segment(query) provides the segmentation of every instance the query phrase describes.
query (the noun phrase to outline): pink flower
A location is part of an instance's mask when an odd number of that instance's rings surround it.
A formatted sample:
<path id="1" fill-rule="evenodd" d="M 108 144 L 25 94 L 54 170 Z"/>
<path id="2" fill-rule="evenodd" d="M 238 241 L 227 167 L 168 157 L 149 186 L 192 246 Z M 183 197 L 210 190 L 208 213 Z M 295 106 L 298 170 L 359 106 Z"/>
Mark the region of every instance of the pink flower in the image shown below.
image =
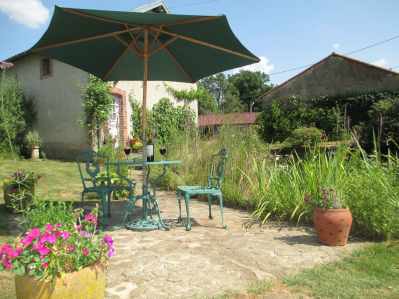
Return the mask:
<path id="1" fill-rule="evenodd" d="M 64 240 L 66 240 L 70 237 L 70 233 L 67 231 L 62 231 L 60 235 Z"/>
<path id="2" fill-rule="evenodd" d="M 111 257 L 115 255 L 115 251 L 114 247 L 110 246 L 112 247 L 109 247 L 108 253 L 108 257 Z"/>
<path id="3" fill-rule="evenodd" d="M 39 243 L 40 244 L 34 244 L 33 249 L 37 251 L 41 256 L 45 256 L 50 253 L 50 249 L 49 249 L 43 245 Z"/>
<path id="4" fill-rule="evenodd" d="M 29 236 L 25 236 L 21 241 L 21 242 L 24 246 L 25 247 L 29 246 L 33 241 L 33 238 L 32 237 L 28 235 Z"/>
<path id="5" fill-rule="evenodd" d="M 53 234 L 51 234 L 47 232 L 42 236 L 41 240 L 40 238 L 40 243 L 44 244 L 46 242 L 52 244 L 54 244 L 56 241 L 56 236 Z"/>
<path id="6" fill-rule="evenodd" d="M 58 223 L 54 226 L 57 228 L 59 228 L 63 225 L 59 223 Z"/>
<path id="7" fill-rule="evenodd" d="M 66 251 L 69 253 L 71 253 L 75 251 L 75 245 L 71 244 L 67 245 Z"/>
<path id="8" fill-rule="evenodd" d="M 46 231 L 51 231 L 55 228 L 50 224 L 46 224 L 45 229 L 46 227 Z"/>
<path id="9" fill-rule="evenodd" d="M 6 256 L 10 259 L 13 259 L 19 256 L 22 252 L 21 248 L 14 249 L 11 245 L 6 243 L 0 247 L 0 257 L 2 256 Z"/>
<path id="10" fill-rule="evenodd" d="M 48 269 L 48 263 L 47 262 L 43 262 L 42 265 L 42 267 L 46 269 L 47 267 Z"/>
<path id="11" fill-rule="evenodd" d="M 40 235 L 41 234 L 40 229 L 36 228 L 34 228 L 28 233 L 28 237 L 29 236 L 34 239 L 37 239 Z"/>
<path id="12" fill-rule="evenodd" d="M 9 259 L 3 259 L 2 262 L 3 265 L 6 270 L 8 270 L 12 269 L 12 265 Z"/>
<path id="13" fill-rule="evenodd" d="M 90 214 L 86 214 L 84 218 L 84 220 L 90 223 L 95 224 L 97 223 L 97 218 L 94 214 L 88 213 Z"/>
<path id="14" fill-rule="evenodd" d="M 105 236 L 104 234 L 103 240 L 108 246 L 112 246 L 113 244 L 113 240 L 111 236 L 106 234 Z"/>
<path id="15" fill-rule="evenodd" d="M 89 249 L 85 247 L 83 248 L 82 249 L 82 253 L 84 256 L 88 256 L 89 254 Z"/>

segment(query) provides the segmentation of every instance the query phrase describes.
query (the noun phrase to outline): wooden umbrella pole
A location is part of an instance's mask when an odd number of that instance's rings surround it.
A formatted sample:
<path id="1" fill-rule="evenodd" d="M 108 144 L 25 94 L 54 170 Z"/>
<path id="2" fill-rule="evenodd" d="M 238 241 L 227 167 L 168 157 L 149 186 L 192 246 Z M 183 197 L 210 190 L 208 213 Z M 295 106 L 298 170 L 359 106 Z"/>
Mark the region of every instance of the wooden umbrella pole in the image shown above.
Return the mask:
<path id="1" fill-rule="evenodd" d="M 147 121 L 146 117 L 147 97 L 148 70 L 148 60 L 149 56 L 148 43 L 148 29 L 144 29 L 144 51 L 143 55 L 144 65 L 143 91 L 142 116 L 142 134 L 143 134 L 142 138 L 144 147 L 143 154 L 143 160 L 146 161 L 147 157 L 146 149 L 147 147 L 146 125 Z M 143 169 L 143 196 L 147 191 L 147 168 L 146 165 Z"/>

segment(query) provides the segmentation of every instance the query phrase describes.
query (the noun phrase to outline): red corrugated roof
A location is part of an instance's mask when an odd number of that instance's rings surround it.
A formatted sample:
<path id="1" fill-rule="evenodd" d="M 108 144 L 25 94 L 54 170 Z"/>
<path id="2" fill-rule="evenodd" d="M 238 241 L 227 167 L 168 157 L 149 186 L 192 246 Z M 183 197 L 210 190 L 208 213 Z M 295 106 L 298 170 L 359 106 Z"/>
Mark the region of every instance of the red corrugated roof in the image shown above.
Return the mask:
<path id="1" fill-rule="evenodd" d="M 218 125 L 233 125 L 250 124 L 254 124 L 259 113 L 249 112 L 242 113 L 237 113 L 219 114 L 215 114 L 199 115 L 198 121 L 199 127 L 213 126 Z"/>

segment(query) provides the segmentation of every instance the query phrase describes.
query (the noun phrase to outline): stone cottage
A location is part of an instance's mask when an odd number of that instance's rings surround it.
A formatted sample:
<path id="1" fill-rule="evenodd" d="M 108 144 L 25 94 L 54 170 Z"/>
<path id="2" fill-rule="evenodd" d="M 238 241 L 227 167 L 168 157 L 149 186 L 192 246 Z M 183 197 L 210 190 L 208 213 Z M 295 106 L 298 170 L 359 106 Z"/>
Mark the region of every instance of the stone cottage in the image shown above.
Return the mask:
<path id="1" fill-rule="evenodd" d="M 335 53 L 333 53 L 310 67 L 281 84 L 272 89 L 258 99 L 265 106 L 273 100 L 280 100 L 295 96 L 305 99 L 321 96 L 334 96 L 364 93 L 378 91 L 399 91 L 399 73 L 345 56 Z"/>
<path id="2" fill-rule="evenodd" d="M 26 97 L 33 99 L 37 116 L 35 127 L 43 141 L 43 149 L 48 158 L 74 159 L 81 150 L 89 147 L 88 134 L 79 121 L 83 119 L 82 93 L 88 82 L 89 73 L 60 61 L 41 56 L 27 51 L 7 59 L 15 65 L 8 73 L 15 75 L 20 82 Z M 108 134 L 121 144 L 125 144 L 131 135 L 133 125 L 131 119 L 131 109 L 130 100 L 133 99 L 141 103 L 143 91 L 142 93 L 142 81 L 119 81 L 110 83 L 114 100 L 114 107 L 107 125 Z M 167 92 L 166 85 L 178 90 L 196 88 L 196 84 L 175 82 L 152 81 L 148 83 L 147 109 L 151 109 L 154 104 L 163 97 L 167 97 L 176 105 L 182 105 Z M 168 7 L 161 1 L 157 1 L 138 8 L 134 10 L 140 12 L 169 13 Z M 189 107 L 197 114 L 197 102 L 192 102 Z"/>

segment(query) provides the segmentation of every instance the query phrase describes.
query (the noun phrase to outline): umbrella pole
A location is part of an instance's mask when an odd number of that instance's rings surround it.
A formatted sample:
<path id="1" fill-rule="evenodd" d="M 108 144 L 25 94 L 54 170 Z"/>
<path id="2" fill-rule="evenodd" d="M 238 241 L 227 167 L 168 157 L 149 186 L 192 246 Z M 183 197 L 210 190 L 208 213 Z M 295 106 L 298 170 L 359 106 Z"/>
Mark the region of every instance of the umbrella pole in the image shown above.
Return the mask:
<path id="1" fill-rule="evenodd" d="M 147 156 L 146 150 L 147 146 L 147 138 L 146 133 L 147 117 L 146 113 L 147 101 L 147 94 L 148 72 L 148 29 L 144 29 L 144 51 L 143 56 L 144 62 L 143 93 L 142 116 L 142 134 L 143 134 L 142 138 L 144 147 L 143 154 L 143 159 L 145 163 Z M 144 165 L 143 170 L 143 196 L 146 198 L 148 190 L 148 180 L 147 173 L 148 175 L 148 170 L 146 165 Z M 144 218 L 147 218 L 147 206 L 146 199 L 144 199 L 143 204 Z"/>

